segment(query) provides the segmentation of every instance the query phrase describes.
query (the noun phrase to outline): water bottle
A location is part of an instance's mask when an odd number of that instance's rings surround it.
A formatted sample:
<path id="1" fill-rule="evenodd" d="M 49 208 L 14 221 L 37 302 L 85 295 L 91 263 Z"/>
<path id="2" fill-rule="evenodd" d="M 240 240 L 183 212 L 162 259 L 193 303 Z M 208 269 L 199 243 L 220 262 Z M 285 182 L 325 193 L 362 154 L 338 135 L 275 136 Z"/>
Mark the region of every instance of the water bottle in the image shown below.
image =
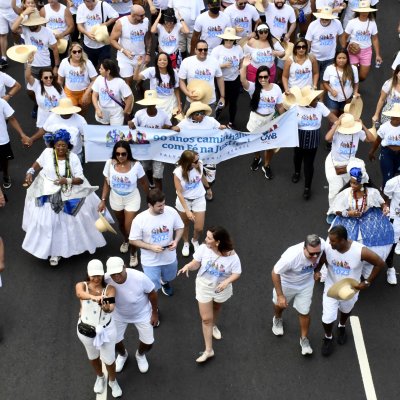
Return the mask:
<path id="1" fill-rule="evenodd" d="M 377 69 L 381 67 L 381 62 L 377 61 L 375 65 L 376 70 Z"/>

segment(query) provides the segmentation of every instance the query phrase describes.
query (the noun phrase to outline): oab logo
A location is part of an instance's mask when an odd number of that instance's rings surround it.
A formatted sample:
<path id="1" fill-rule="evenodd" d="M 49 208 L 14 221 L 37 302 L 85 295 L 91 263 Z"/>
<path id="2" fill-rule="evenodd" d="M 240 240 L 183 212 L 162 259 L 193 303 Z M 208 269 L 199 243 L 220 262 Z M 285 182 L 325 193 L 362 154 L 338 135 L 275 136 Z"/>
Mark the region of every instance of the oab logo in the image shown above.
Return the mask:
<path id="1" fill-rule="evenodd" d="M 266 131 L 262 133 L 261 140 L 263 142 L 267 142 L 271 140 L 275 140 L 277 139 L 277 135 L 275 131 L 277 130 L 278 126 L 279 125 L 275 124 L 273 126 Z"/>

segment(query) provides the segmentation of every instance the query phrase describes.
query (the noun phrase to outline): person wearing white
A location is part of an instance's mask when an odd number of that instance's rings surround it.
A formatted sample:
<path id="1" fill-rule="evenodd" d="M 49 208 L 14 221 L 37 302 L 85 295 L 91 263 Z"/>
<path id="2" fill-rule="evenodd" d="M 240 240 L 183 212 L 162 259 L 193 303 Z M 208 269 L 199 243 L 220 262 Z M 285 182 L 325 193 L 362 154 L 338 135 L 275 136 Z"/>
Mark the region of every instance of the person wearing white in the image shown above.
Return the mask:
<path id="1" fill-rule="evenodd" d="M 265 8 L 265 12 L 266 22 L 269 27 L 271 31 L 272 35 L 280 40 L 284 35 L 284 40 L 289 41 L 292 34 L 296 28 L 296 17 L 295 13 L 293 9 L 290 5 L 286 4 L 284 0 L 274 0 L 272 4 L 268 2 Z"/>
<path id="2" fill-rule="evenodd" d="M 355 14 L 354 9 L 358 8 L 360 3 L 360 0 L 348 0 L 347 5 L 347 7 L 342 7 L 346 9 L 344 17 L 342 23 L 344 29 L 346 29 L 347 25 L 350 20 L 354 18 Z M 376 6 L 379 2 L 379 0 L 371 0 L 367 3 L 375 8 L 376 8 Z M 336 1 L 345 1 L 343 0 L 333 0 Z"/>
<path id="3" fill-rule="evenodd" d="M 0 72 L 0 96 L 3 100 L 8 101 L 21 89 L 21 85 L 12 77 L 6 73 Z M 6 94 L 6 88 L 9 88 L 8 92 Z"/>
<path id="4" fill-rule="evenodd" d="M 393 263 L 393 253 L 400 254 L 400 190 L 400 174 L 387 181 L 384 190 L 384 194 L 388 197 L 390 205 L 390 220 L 393 226 L 395 244 L 388 257 L 386 261 L 388 267 L 392 267 Z"/>
<path id="5" fill-rule="evenodd" d="M 241 37 L 250 37 L 253 30 L 252 27 L 252 23 L 255 22 L 255 29 L 261 22 L 258 12 L 254 6 L 249 4 L 243 0 L 236 0 L 235 4 L 230 5 L 224 10 L 224 14 L 229 17 L 231 22 L 231 26 L 236 29 L 236 34 Z"/>
<path id="6" fill-rule="evenodd" d="M 334 16 L 338 17 L 339 13 L 340 13 L 347 7 L 347 3 L 343 0 L 316 0 L 315 2 L 315 6 L 318 12 L 319 12 L 326 7 L 330 7 Z M 349 5 L 352 1 L 353 0 L 349 0 Z"/>
<path id="7" fill-rule="evenodd" d="M 300 339 L 300 344 L 303 355 L 312 354 L 312 349 L 309 342 L 308 335 L 310 323 L 310 310 L 312 299 L 315 277 L 314 270 L 318 264 L 325 247 L 325 243 L 323 239 L 314 234 L 306 235 L 305 241 L 296 245 L 290 247 L 283 253 L 271 272 L 272 280 L 274 286 L 272 299 L 274 306 L 274 313 L 272 331 L 276 336 L 284 335 L 282 316 L 284 310 L 288 307 L 290 302 L 293 300 L 293 306 L 298 313 L 301 334 Z"/>
<path id="8" fill-rule="evenodd" d="M 131 11 L 132 4 L 132 0 L 113 0 L 110 4 L 115 11 L 119 14 L 119 18 L 129 15 Z"/>
<path id="9" fill-rule="evenodd" d="M 6 53 L 8 46 L 8 34 L 11 29 L 13 23 L 18 16 L 14 11 L 10 3 L 10 0 L 1 0 L 0 3 L 0 52 L 1 50 L 0 68 L 4 68 L 8 66 Z"/>
<path id="10" fill-rule="evenodd" d="M 395 70 L 398 65 L 400 65 L 400 51 L 399 51 L 396 56 L 393 62 L 391 67 L 393 71 L 394 70 Z"/>
<path id="11" fill-rule="evenodd" d="M 126 330 L 129 324 L 134 324 L 139 334 L 139 344 L 135 356 L 139 371 L 144 374 L 148 371 L 149 365 L 145 354 L 152 348 L 154 341 L 154 327 L 159 326 L 157 302 L 157 294 L 154 290 L 154 285 L 148 277 L 142 272 L 132 269 L 126 269 L 124 262 L 120 257 L 110 257 L 107 261 L 107 272 L 105 276 L 105 282 L 112 285 L 116 288 L 115 301 L 115 306 L 113 314 L 113 319 L 115 323 L 117 332 L 115 349 L 118 354 L 115 364 L 117 373 L 121 372 L 128 357 L 128 353 L 123 342 Z"/>

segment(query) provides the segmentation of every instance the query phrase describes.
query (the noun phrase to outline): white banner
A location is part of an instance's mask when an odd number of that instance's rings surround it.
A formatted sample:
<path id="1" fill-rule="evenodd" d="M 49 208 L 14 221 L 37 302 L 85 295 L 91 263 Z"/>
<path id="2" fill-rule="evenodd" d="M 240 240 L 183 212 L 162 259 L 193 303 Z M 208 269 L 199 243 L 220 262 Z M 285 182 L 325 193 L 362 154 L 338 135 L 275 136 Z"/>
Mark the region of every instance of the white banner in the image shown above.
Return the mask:
<path id="1" fill-rule="evenodd" d="M 182 130 L 178 133 L 174 131 L 162 129 L 139 128 L 131 130 L 128 126 L 114 126 L 88 125 L 84 127 L 85 147 L 85 154 L 86 162 L 106 161 L 111 157 L 113 145 L 120 140 L 129 141 L 134 158 L 138 160 L 155 160 L 168 163 L 176 163 L 184 149 L 198 152 L 202 161 L 206 164 L 217 164 L 228 159 L 242 155 L 264 150 L 285 147 L 298 147 L 298 135 L 297 112 L 295 106 L 282 115 L 266 124 L 259 132 L 251 134 L 228 129 L 222 130 Z"/>

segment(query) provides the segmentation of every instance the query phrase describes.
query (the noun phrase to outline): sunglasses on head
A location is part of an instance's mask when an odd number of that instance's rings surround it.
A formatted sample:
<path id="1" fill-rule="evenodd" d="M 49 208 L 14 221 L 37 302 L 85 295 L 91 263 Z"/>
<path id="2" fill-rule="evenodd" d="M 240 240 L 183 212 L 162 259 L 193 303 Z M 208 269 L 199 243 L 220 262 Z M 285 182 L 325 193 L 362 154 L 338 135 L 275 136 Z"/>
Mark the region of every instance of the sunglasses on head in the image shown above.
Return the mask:
<path id="1" fill-rule="evenodd" d="M 123 156 L 121 157 L 127 156 L 127 152 L 116 152 L 116 156 L 118 157 L 119 156 Z"/>
<path id="2" fill-rule="evenodd" d="M 78 54 L 82 53 L 82 50 L 72 50 L 71 52 L 74 54 Z"/>
<path id="3" fill-rule="evenodd" d="M 296 48 L 299 49 L 307 49 L 307 45 L 297 45 Z"/>
<path id="4" fill-rule="evenodd" d="M 259 32 L 257 33 L 262 34 L 268 34 L 269 32 L 269 30 L 267 29 L 262 29 L 257 31 Z"/>
<path id="5" fill-rule="evenodd" d="M 208 50 L 208 48 L 198 48 L 197 51 L 202 52 L 207 52 Z"/>

